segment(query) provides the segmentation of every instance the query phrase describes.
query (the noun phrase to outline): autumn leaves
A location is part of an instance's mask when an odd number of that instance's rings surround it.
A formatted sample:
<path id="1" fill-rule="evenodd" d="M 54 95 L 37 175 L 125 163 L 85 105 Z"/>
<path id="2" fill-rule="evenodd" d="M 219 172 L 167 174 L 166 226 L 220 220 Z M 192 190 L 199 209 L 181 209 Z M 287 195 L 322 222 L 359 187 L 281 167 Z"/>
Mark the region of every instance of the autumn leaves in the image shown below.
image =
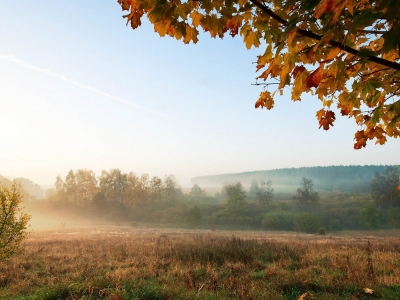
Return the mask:
<path id="1" fill-rule="evenodd" d="M 256 78 L 268 87 L 271 83 L 266 80 L 275 79 L 275 90 L 263 90 L 255 104 L 256 108 L 273 109 L 276 92 L 282 96 L 285 86 L 290 88 L 292 101 L 300 101 L 302 93 L 310 93 L 318 96 L 322 103 L 323 109 L 316 113 L 320 128 L 328 130 L 336 120 L 331 105 L 336 105 L 342 115 L 353 119 L 362 128 L 355 135 L 355 150 L 365 147 L 367 140 L 375 140 L 377 144 L 384 144 L 388 137 L 400 138 L 400 56 L 400 22 L 397 0 L 333 0 L 311 1 L 285 0 L 205 0 L 198 1 L 164 0 L 118 0 L 123 9 L 130 12 L 125 17 L 134 29 L 141 25 L 141 16 L 146 15 L 160 36 L 168 35 L 186 43 L 197 42 L 200 28 L 214 37 L 223 38 L 227 32 L 232 36 L 240 35 L 248 49 L 265 45 L 266 51 L 259 56 L 256 69 L 262 73 Z"/>

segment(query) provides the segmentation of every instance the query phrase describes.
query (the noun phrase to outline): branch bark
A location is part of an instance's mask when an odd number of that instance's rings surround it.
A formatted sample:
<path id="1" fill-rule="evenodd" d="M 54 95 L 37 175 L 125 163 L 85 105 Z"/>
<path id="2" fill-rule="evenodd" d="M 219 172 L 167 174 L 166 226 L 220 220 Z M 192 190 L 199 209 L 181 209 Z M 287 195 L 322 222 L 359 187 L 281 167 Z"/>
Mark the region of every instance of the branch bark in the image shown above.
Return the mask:
<path id="1" fill-rule="evenodd" d="M 274 19 L 286 27 L 288 26 L 288 22 L 276 14 L 271 10 L 260 2 L 256 0 L 250 0 L 251 2 Z M 366 56 L 369 61 L 377 63 L 396 70 L 400 71 L 400 64 L 393 62 L 374 56 Z M 336 41 L 329 41 L 328 44 L 334 47 L 336 47 L 349 53 L 357 56 L 359 51 L 355 49 L 348 46 L 342 44 Z M 297 32 L 304 36 L 320 41 L 324 37 L 308 30 L 298 29 Z"/>

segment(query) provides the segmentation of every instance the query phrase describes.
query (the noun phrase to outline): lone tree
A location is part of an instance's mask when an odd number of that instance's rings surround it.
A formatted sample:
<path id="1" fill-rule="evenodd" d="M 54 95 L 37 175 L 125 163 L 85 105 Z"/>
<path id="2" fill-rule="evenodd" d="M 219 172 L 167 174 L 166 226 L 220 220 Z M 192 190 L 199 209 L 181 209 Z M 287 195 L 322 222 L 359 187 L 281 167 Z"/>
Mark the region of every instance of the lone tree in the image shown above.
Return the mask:
<path id="1" fill-rule="evenodd" d="M 254 106 L 269 109 L 273 108 L 276 93 L 281 96 L 286 88 L 290 86 L 292 101 L 300 101 L 302 93 L 310 93 L 318 96 L 322 103 L 322 108 L 316 114 L 320 129 L 329 130 L 336 119 L 335 113 L 331 110 L 334 105 L 342 115 L 353 119 L 361 127 L 355 134 L 355 150 L 364 147 L 369 139 L 383 145 L 389 137 L 399 138 L 400 132 L 400 13 L 397 0 L 205 0 L 117 0 L 123 10 L 129 11 L 124 17 L 134 30 L 140 26 L 142 17 L 146 15 L 160 36 L 168 35 L 186 43 L 197 43 L 200 28 L 214 37 L 222 38 L 228 33 L 233 37 L 240 34 L 247 48 L 262 46 L 257 61 L 256 71 L 263 71 L 256 79 L 262 81 L 255 84 L 265 86 Z M 264 88 L 276 85 L 276 90 L 272 91 Z"/>
<path id="2" fill-rule="evenodd" d="M 270 205 L 273 199 L 274 195 L 274 188 L 272 188 L 272 181 L 270 180 L 266 181 L 268 182 L 262 181 L 256 193 L 256 199 L 259 203 L 262 206 L 266 206 Z"/>
<path id="3" fill-rule="evenodd" d="M 296 191 L 295 195 L 293 196 L 293 200 L 295 201 L 297 209 L 300 210 L 305 210 L 305 211 L 313 209 L 318 204 L 319 198 L 319 194 L 313 190 L 313 184 L 311 179 L 308 179 L 303 177 L 301 183 L 302 187 L 298 188 Z"/>
<path id="4" fill-rule="evenodd" d="M 0 260 L 9 256 L 22 250 L 21 246 L 21 242 L 27 238 L 28 234 L 27 229 L 30 216 L 22 212 L 20 205 L 22 201 L 22 196 L 19 191 L 19 187 L 14 183 L 9 189 L 0 185 Z"/>
<path id="5" fill-rule="evenodd" d="M 237 205 L 242 203 L 245 202 L 246 196 L 246 194 L 241 182 L 236 182 L 234 183 L 228 183 L 224 185 L 223 189 L 225 192 L 228 199 L 228 205 Z"/>

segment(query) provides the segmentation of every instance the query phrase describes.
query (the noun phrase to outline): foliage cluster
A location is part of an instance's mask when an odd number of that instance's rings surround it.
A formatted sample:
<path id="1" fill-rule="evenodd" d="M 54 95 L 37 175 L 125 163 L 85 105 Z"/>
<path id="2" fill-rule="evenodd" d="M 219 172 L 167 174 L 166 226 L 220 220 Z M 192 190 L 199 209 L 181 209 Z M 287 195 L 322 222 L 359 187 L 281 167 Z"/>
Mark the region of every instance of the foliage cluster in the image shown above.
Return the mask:
<path id="1" fill-rule="evenodd" d="M 222 0 L 218 1 L 206 0 L 199 1 L 163 0 L 117 0 L 123 10 L 129 12 L 124 17 L 134 30 L 139 27 L 144 16 L 154 25 L 154 30 L 161 36 L 168 36 L 181 40 L 186 44 L 198 42 L 199 30 L 207 32 L 214 38 L 222 38 L 227 34 L 233 36 L 240 35 L 247 48 L 258 47 L 262 48 L 258 57 L 256 70 L 263 72 L 256 78 L 263 82 L 256 84 L 268 87 L 277 86 L 275 91 L 264 89 L 254 107 L 270 109 L 275 105 L 276 94 L 283 95 L 285 88 L 290 87 L 292 101 L 300 101 L 303 93 L 317 95 L 322 104 L 322 109 L 316 112 L 319 128 L 329 130 L 337 118 L 332 108 L 337 108 L 342 115 L 353 119 L 360 128 L 355 134 L 355 150 L 365 147 L 368 140 L 374 140 L 378 144 L 384 145 L 388 137 L 398 138 L 400 134 L 400 62 L 400 17 L 397 0 L 310 0 L 306 1 L 292 0 Z"/>

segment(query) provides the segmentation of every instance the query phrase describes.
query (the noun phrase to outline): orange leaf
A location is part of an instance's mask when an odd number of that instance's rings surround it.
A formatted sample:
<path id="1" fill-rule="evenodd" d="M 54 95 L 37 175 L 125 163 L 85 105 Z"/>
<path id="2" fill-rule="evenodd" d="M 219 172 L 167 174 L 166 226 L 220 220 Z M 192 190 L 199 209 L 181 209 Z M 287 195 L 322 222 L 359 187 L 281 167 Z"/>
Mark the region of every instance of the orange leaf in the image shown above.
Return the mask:
<path id="1" fill-rule="evenodd" d="M 297 66 L 293 69 L 292 74 L 293 78 L 296 79 L 296 77 L 304 71 L 307 69 L 305 67 L 301 65 L 302 66 Z"/>
<path id="2" fill-rule="evenodd" d="M 333 49 L 332 49 L 326 57 L 325 60 L 328 61 L 332 60 L 340 53 L 341 49 L 339 48 L 335 48 Z"/>
<path id="3" fill-rule="evenodd" d="M 354 149 L 361 149 L 362 147 L 366 147 L 367 138 L 365 134 L 364 130 L 360 130 L 362 131 L 357 131 L 357 132 L 354 139 L 357 141 L 354 145 Z"/>
<path id="4" fill-rule="evenodd" d="M 332 11 L 335 4 L 336 4 L 336 0 L 324 0 L 320 2 L 316 8 L 313 15 L 314 18 L 319 19 L 324 13 L 328 11 Z"/>
<path id="5" fill-rule="evenodd" d="M 343 107 L 341 110 L 342 117 L 343 116 L 349 115 L 349 112 L 347 107 Z"/>
<path id="6" fill-rule="evenodd" d="M 329 130 L 330 128 L 330 126 L 334 126 L 333 123 L 335 119 L 335 113 L 332 111 L 327 110 L 324 117 L 323 114 L 323 110 L 319 110 L 321 111 L 317 112 L 317 116 L 319 119 L 319 123 L 320 127 L 319 128 L 323 127 L 324 130 Z"/>
<path id="7" fill-rule="evenodd" d="M 271 93 L 267 91 L 260 93 L 260 97 L 256 103 L 255 104 L 255 108 L 257 108 L 261 106 L 261 108 L 266 108 L 269 110 L 273 108 L 274 104 L 273 95 L 271 95 Z"/>
<path id="8" fill-rule="evenodd" d="M 316 114 L 317 117 L 319 121 L 320 120 L 325 116 L 325 111 L 326 110 L 323 109 L 319 110 Z"/>
<path id="9" fill-rule="evenodd" d="M 318 69 L 317 69 L 307 77 L 305 81 L 307 89 L 308 88 L 314 87 L 316 88 L 318 87 L 322 79 L 322 73 L 324 65 L 323 62 Z"/>
<path id="10" fill-rule="evenodd" d="M 298 300 L 302 300 L 306 298 L 307 297 L 307 293 L 305 293 L 299 297 Z"/>

